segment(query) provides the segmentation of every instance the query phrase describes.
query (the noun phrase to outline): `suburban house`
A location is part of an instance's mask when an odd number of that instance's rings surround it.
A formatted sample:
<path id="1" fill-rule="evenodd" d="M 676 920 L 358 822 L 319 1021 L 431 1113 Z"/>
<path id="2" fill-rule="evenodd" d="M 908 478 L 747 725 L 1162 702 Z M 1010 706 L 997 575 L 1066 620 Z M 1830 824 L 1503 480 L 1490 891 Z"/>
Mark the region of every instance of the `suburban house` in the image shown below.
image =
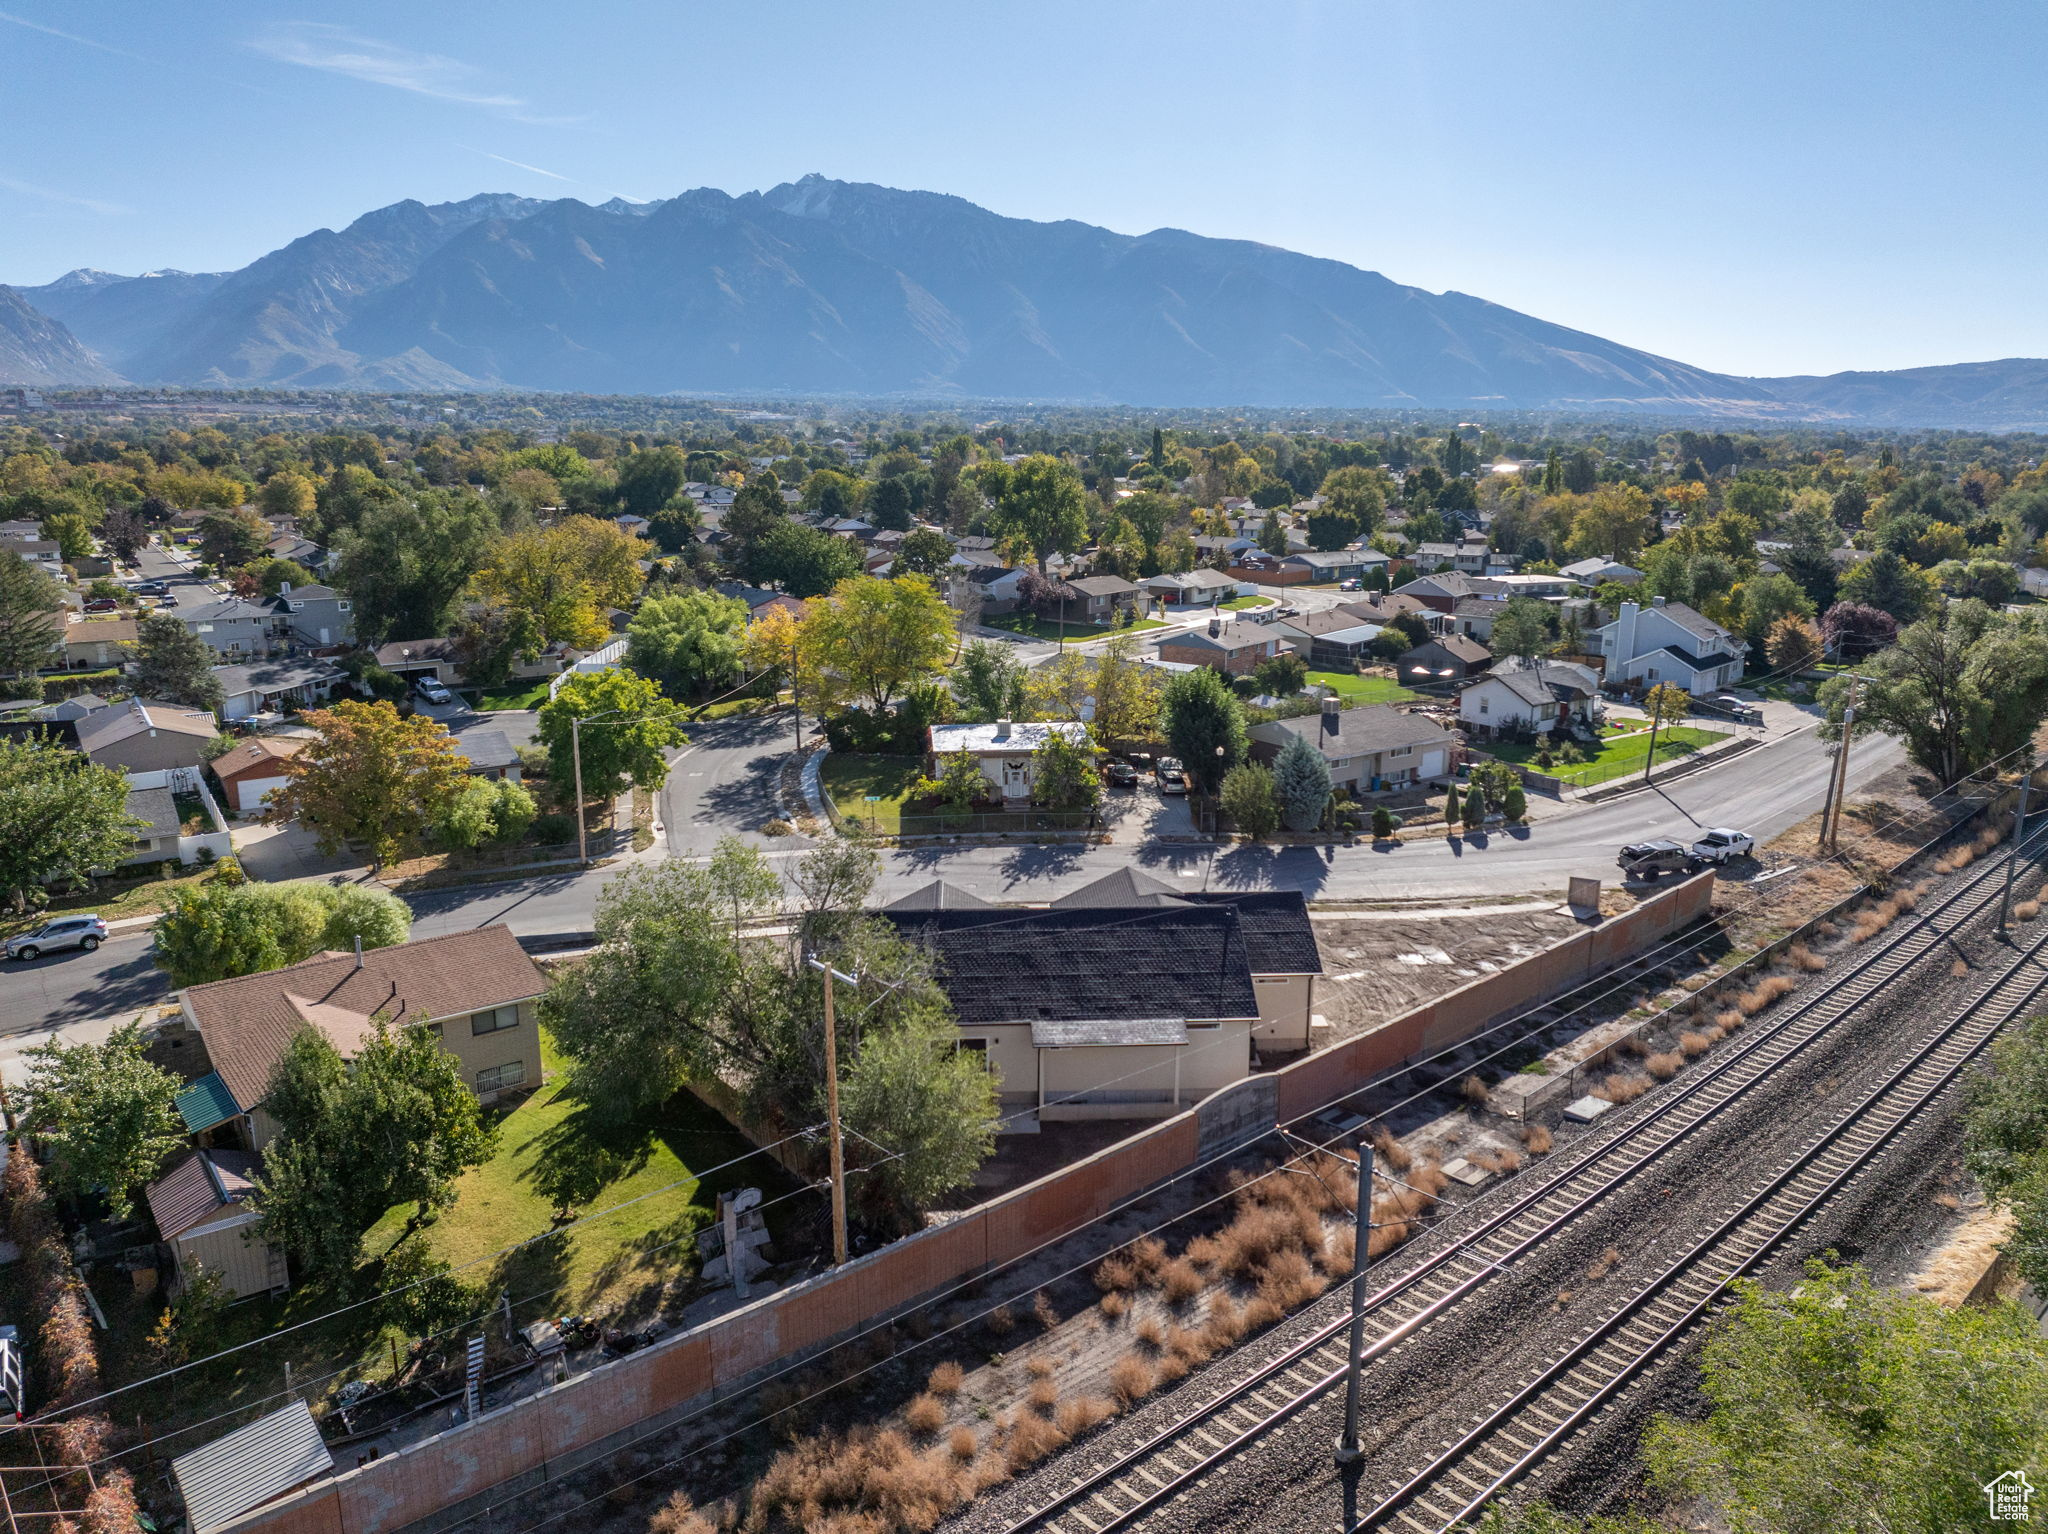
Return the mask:
<path id="1" fill-rule="evenodd" d="M 1597 729 L 1598 681 L 1588 667 L 1563 662 L 1547 662 L 1529 666 L 1502 667 L 1459 690 L 1459 723 L 1484 737 L 1499 733 L 1503 728 L 1546 734 L 1563 729 L 1589 733 Z"/>
<path id="2" fill-rule="evenodd" d="M 1507 597 L 1466 596 L 1458 599 L 1447 613 L 1439 613 L 1431 620 L 1433 629 L 1440 634 L 1458 634 L 1467 636 L 1484 644 L 1490 641 L 1494 623 L 1505 613 L 1508 603 Z"/>
<path id="3" fill-rule="evenodd" d="M 2028 593 L 2037 597 L 2048 596 L 2048 568 L 2038 567 L 2031 567 L 2020 571 L 2020 580 L 2021 588 Z"/>
<path id="4" fill-rule="evenodd" d="M 61 578 L 63 569 L 60 544 L 56 541 L 32 538 L 28 539 L 8 539 L 5 550 L 18 555 L 39 571 L 54 578 Z"/>
<path id="5" fill-rule="evenodd" d="M 1338 699 L 1326 698 L 1320 713 L 1256 725 L 1249 730 L 1252 758 L 1269 765 L 1291 738 L 1301 738 L 1316 746 L 1329 765 L 1333 785 L 1347 789 L 1355 796 L 1442 781 L 1453 772 L 1459 739 L 1425 716 L 1383 704 L 1343 710 Z"/>
<path id="6" fill-rule="evenodd" d="M 1665 683 L 1675 684 L 1695 695 L 1713 694 L 1737 683 L 1742 675 L 1746 643 L 1687 605 L 1655 595 L 1647 608 L 1634 601 L 1622 603 L 1615 621 L 1592 632 L 1605 662 L 1604 674 L 1608 684 L 1647 687 Z"/>
<path id="7" fill-rule="evenodd" d="M 351 600 L 332 588 L 322 585 L 295 587 L 285 581 L 269 604 L 275 616 L 275 628 L 300 644 L 316 649 L 353 643 L 355 631 Z"/>
<path id="8" fill-rule="evenodd" d="M 273 645 L 274 614 L 266 604 L 230 597 L 191 608 L 177 608 L 176 614 L 186 627 L 224 659 L 267 658 Z"/>
<path id="9" fill-rule="evenodd" d="M 118 706 L 102 709 L 75 721 L 80 750 L 98 765 L 117 767 L 127 773 L 201 766 L 203 748 L 219 731 L 212 714 L 163 703 L 134 700 Z"/>
<path id="10" fill-rule="evenodd" d="M 1080 597 L 1081 603 L 1074 615 L 1096 624 L 1105 625 L 1114 622 L 1120 612 L 1135 607 L 1138 600 L 1138 588 L 1134 583 L 1113 575 L 1097 575 L 1070 580 L 1065 584 Z"/>
<path id="11" fill-rule="evenodd" d="M 387 642 L 377 647 L 373 657 L 379 666 L 409 680 L 429 673 L 446 686 L 458 685 L 463 676 L 463 661 L 456 642 L 451 636 Z"/>
<path id="12" fill-rule="evenodd" d="M 1220 571 L 1207 568 L 1199 568 L 1180 574 L 1163 574 L 1149 578 L 1140 583 L 1144 590 L 1168 606 L 1213 606 L 1237 595 L 1238 581 Z"/>
<path id="13" fill-rule="evenodd" d="M 122 666 L 128 660 L 139 637 L 139 624 L 136 618 L 86 618 L 65 623 L 62 632 L 63 664 L 67 669 L 104 669 Z"/>
<path id="14" fill-rule="evenodd" d="M 1280 654 L 1284 640 L 1268 626 L 1239 620 L 1229 621 L 1211 617 L 1206 630 L 1179 630 L 1161 641 L 1157 652 L 1161 660 L 1185 664 L 1204 665 L 1233 674 L 1249 673 L 1266 660 Z"/>
<path id="15" fill-rule="evenodd" d="M 260 810 L 268 794 L 284 786 L 289 780 L 284 764 L 308 743 L 305 736 L 255 736 L 244 740 L 209 764 L 214 777 L 221 785 L 228 807 L 240 815 Z"/>
<path id="16" fill-rule="evenodd" d="M 1390 593 L 1378 593 L 1365 595 L 1341 604 L 1336 610 L 1350 615 L 1357 621 L 1384 626 L 1392 624 L 1397 617 L 1406 614 L 1427 615 L 1433 610 L 1415 597 Z"/>
<path id="17" fill-rule="evenodd" d="M 235 1299 L 280 1292 L 289 1287 L 285 1255 L 254 1236 L 259 1216 L 253 1204 L 260 1158 L 242 1151 L 201 1149 L 188 1152 L 146 1189 L 146 1200 L 170 1260 L 169 1292 L 175 1298 L 201 1269 L 214 1275 Z"/>
<path id="18" fill-rule="evenodd" d="M 212 669 L 221 682 L 225 696 L 221 717 L 229 721 L 238 721 L 290 708 L 303 708 L 325 699 L 345 674 L 329 663 L 314 659 L 257 662 L 245 665 L 216 666 Z"/>
<path id="19" fill-rule="evenodd" d="M 930 947 L 957 1019 L 959 1050 L 979 1055 L 994 1075 L 1003 1112 L 1015 1122 L 1167 1117 L 1249 1074 L 1258 1042 L 1291 1051 L 1309 1045 L 1313 978 L 1321 969 L 1311 925 L 1298 891 L 1195 898 L 1124 870 L 1043 910 L 976 909 L 921 893 L 881 912 L 907 938 Z"/>
<path id="20" fill-rule="evenodd" d="M 784 592 L 750 586 L 736 581 L 719 582 L 713 589 L 717 594 L 742 601 L 748 608 L 749 622 L 754 621 L 779 608 L 786 608 L 795 616 L 802 616 L 803 601 Z"/>
<path id="21" fill-rule="evenodd" d="M 292 531 L 280 531 L 267 542 L 266 549 L 270 557 L 294 562 L 318 574 L 324 572 L 334 557 L 328 549 Z"/>
<path id="22" fill-rule="evenodd" d="M 261 1152 L 279 1129 L 262 1107 L 274 1070 L 297 1032 L 310 1027 L 326 1037 L 345 1059 L 354 1055 L 379 1026 L 429 1029 L 460 1063 L 463 1079 L 487 1105 L 506 1092 L 539 1085 L 542 1069 L 535 1005 L 547 982 L 505 925 L 495 925 L 358 953 L 326 953 L 285 968 L 188 987 L 178 997 L 183 1027 L 203 1048 L 185 1065 L 189 1083 L 176 1100 L 188 1131 L 210 1143 Z"/>
<path id="23" fill-rule="evenodd" d="M 1397 674 L 1403 680 L 1427 681 L 1464 679 L 1491 666 L 1494 656 L 1484 645 L 1466 635 L 1450 634 L 1432 639 L 1403 653 L 1395 662 Z"/>
<path id="24" fill-rule="evenodd" d="M 1323 636 L 1363 626 L 1372 627 L 1376 635 L 1383 626 L 1357 616 L 1349 606 L 1299 613 L 1292 617 L 1266 619 L 1262 626 L 1282 638 L 1287 647 L 1292 649 L 1306 661 L 1311 660 L 1313 644 Z"/>
<path id="25" fill-rule="evenodd" d="M 133 823 L 128 830 L 133 840 L 131 851 L 118 862 L 120 867 L 167 861 L 176 857 L 181 820 L 172 790 L 166 786 L 140 788 L 131 784 L 127 790 L 126 814 Z"/>
<path id="26" fill-rule="evenodd" d="M 518 749 L 535 744 L 538 733 L 538 712 L 530 710 L 503 710 L 489 714 L 468 716 L 447 724 L 458 751 L 469 761 L 467 770 L 472 776 L 520 781 L 523 771 Z"/>
<path id="27" fill-rule="evenodd" d="M 186 865 L 196 864 L 205 856 L 218 859 L 229 855 L 233 848 L 227 827 L 196 766 L 126 773 L 128 814 L 137 822 L 132 849 L 116 866 L 127 866 L 175 860 Z M 195 826 L 189 833 L 185 830 L 188 806 Z M 187 805 L 177 803 L 182 795 Z"/>
<path id="28" fill-rule="evenodd" d="M 1395 589 L 1395 594 L 1412 597 L 1427 607 L 1441 613 L 1449 613 L 1460 599 L 1470 597 L 1505 598 L 1507 590 L 1494 581 L 1449 570 L 1436 573 L 1421 575 Z"/>
<path id="29" fill-rule="evenodd" d="M 1579 560 L 1561 567 L 1558 573 L 1590 588 L 1610 581 L 1633 586 L 1643 579 L 1643 572 L 1627 565 L 1611 559 L 1597 556 Z"/>
<path id="30" fill-rule="evenodd" d="M 1193 536 L 1192 542 L 1202 558 L 1211 559 L 1222 556 L 1234 564 L 1243 563 L 1247 558 L 1264 553 L 1253 537 L 1242 535 L 1222 535 L 1205 534 Z"/>
<path id="31" fill-rule="evenodd" d="M 1313 584 L 1334 583 L 1355 579 L 1362 580 L 1376 570 L 1386 570 L 1392 563 L 1385 554 L 1370 548 L 1349 548 L 1330 552 L 1309 551 L 1289 554 L 1278 562 L 1281 570 L 1301 570 L 1307 572 Z"/>
<path id="32" fill-rule="evenodd" d="M 982 613 L 999 614 L 1015 610 L 1020 601 L 1020 586 L 1027 571 L 998 564 L 975 564 L 965 569 L 963 575 L 969 586 L 979 591 Z"/>
<path id="33" fill-rule="evenodd" d="M 1078 722 L 1018 722 L 1000 718 L 992 723 L 929 725 L 929 771 L 936 777 L 941 769 L 940 759 L 964 751 L 974 757 L 990 787 L 990 796 L 1008 800 L 1029 800 L 1036 779 L 1037 753 L 1054 734 L 1079 745 L 1086 740 L 1086 726 Z"/>

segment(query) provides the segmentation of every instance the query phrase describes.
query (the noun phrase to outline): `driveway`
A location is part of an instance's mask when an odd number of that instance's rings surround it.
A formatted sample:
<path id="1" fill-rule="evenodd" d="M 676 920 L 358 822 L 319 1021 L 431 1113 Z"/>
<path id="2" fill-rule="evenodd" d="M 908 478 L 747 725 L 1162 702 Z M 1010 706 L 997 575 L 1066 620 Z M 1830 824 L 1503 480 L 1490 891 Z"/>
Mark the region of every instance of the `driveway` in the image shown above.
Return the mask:
<path id="1" fill-rule="evenodd" d="M 705 857 L 722 836 L 733 835 L 764 850 L 791 851 L 811 845 L 804 837 L 765 837 L 760 828 L 782 813 L 777 791 L 781 770 L 796 741 L 795 718 L 788 710 L 770 714 L 710 721 L 689 726 L 690 742 L 671 759 L 668 778 L 661 795 L 660 812 L 671 857 Z"/>

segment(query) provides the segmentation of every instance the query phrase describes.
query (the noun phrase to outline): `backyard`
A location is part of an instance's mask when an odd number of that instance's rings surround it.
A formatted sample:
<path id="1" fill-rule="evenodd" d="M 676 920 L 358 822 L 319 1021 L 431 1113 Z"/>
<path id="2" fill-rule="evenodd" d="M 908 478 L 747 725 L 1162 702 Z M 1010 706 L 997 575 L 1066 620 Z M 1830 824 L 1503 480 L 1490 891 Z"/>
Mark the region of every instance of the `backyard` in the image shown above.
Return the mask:
<path id="1" fill-rule="evenodd" d="M 549 700 L 549 679 L 543 678 L 529 683 L 509 682 L 503 688 L 478 690 L 471 705 L 479 713 L 534 710 Z"/>
<path id="2" fill-rule="evenodd" d="M 1055 641 L 1063 636 L 1069 641 L 1093 639 L 1120 632 L 1136 633 L 1167 626 L 1158 620 L 1141 618 L 1127 626 L 1102 626 L 1076 621 L 1060 622 L 1047 620 L 1027 611 L 985 618 L 983 622 L 988 626 L 1042 640 Z"/>
<path id="3" fill-rule="evenodd" d="M 1388 678 L 1362 676 L 1355 673 L 1311 670 L 1307 674 L 1307 684 L 1326 687 L 1336 692 L 1346 705 L 1401 703 L 1417 699 L 1420 695 Z"/>
<path id="4" fill-rule="evenodd" d="M 1264 607 L 1273 605 L 1276 599 L 1266 595 L 1243 595 L 1219 604 L 1223 610 L 1239 611 Z"/>
<path id="5" fill-rule="evenodd" d="M 1650 749 L 1650 731 L 1645 721 L 1633 720 L 1602 726 L 1602 743 L 1598 751 L 1579 764 L 1569 764 L 1554 758 L 1552 767 L 1544 768 L 1536 763 L 1538 745 L 1495 741 L 1482 748 L 1495 758 L 1549 773 L 1565 782 L 1583 786 L 1605 782 L 1643 769 Z M 1669 726 L 1658 729 L 1656 739 L 1656 762 L 1661 764 L 1678 759 L 1727 738 L 1727 732 L 1711 731 L 1688 726 Z"/>

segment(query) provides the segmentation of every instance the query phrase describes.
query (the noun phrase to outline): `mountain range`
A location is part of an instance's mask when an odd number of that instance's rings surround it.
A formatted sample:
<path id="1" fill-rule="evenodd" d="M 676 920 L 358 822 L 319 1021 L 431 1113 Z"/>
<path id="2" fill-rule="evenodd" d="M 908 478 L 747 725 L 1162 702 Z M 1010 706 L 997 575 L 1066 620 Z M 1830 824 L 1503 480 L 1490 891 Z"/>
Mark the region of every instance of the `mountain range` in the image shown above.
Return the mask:
<path id="1" fill-rule="evenodd" d="M 1165 228 L 1136 237 L 1073 221 L 1042 223 L 1000 216 L 957 197 L 814 177 L 737 197 L 709 188 L 642 205 L 489 194 L 432 206 L 409 200 L 366 214 L 341 231 L 318 229 L 232 273 L 151 272 L 133 278 L 84 268 L 41 287 L 0 288 L 0 382 L 424 390 L 511 388 L 605 393 L 810 394 L 1058 400 L 1086 403 L 1611 411 L 1959 427 L 2016 427 L 2048 424 L 2048 360 L 2020 359 L 1827 377 L 1749 378 L 1711 372 L 1454 292 L 1435 294 L 1341 262 Z"/>

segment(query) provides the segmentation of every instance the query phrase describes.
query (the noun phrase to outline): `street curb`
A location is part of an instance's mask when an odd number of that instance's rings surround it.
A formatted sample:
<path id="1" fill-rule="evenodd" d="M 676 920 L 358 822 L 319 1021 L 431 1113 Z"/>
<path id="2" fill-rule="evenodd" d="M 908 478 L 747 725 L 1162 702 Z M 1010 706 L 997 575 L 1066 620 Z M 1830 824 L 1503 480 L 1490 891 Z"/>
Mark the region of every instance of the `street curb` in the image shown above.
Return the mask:
<path id="1" fill-rule="evenodd" d="M 1580 796 L 1577 802 L 1581 804 L 1600 804 L 1717 766 L 1736 756 L 1744 754 L 1765 744 L 1761 737 L 1750 737 L 1694 759 L 1688 763 L 1676 765 L 1648 782 L 1637 779 L 1611 789 L 1603 788 Z"/>

